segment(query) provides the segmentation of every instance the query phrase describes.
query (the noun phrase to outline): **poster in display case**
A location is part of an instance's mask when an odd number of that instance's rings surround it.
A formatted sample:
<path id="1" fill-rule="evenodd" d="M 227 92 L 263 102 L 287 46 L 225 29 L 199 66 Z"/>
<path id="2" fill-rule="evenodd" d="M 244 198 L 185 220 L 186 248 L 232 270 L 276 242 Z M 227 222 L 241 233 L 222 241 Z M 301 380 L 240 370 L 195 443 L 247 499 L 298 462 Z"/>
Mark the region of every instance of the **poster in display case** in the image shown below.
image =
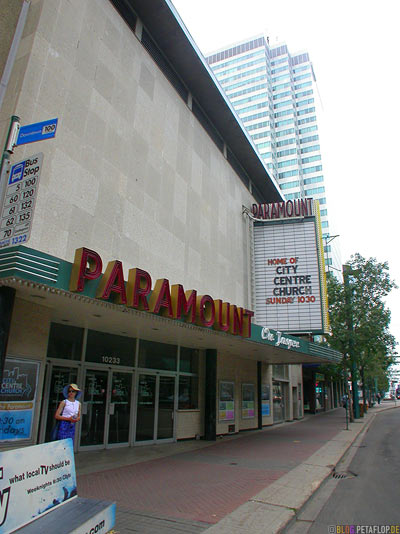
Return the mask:
<path id="1" fill-rule="evenodd" d="M 219 421 L 232 421 L 235 419 L 234 406 L 234 382 L 221 381 L 219 385 Z"/>
<path id="2" fill-rule="evenodd" d="M 270 416 L 270 386 L 265 384 L 261 386 L 261 406 L 262 416 Z"/>
<path id="3" fill-rule="evenodd" d="M 255 418 L 255 384 L 242 384 L 242 419 Z"/>

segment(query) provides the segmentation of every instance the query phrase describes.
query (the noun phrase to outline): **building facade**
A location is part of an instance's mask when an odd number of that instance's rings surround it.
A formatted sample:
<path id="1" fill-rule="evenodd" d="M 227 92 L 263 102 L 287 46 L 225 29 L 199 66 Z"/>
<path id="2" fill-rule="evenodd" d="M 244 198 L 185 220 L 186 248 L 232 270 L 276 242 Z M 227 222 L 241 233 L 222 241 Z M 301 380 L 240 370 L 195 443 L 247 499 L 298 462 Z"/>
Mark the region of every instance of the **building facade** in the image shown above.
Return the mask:
<path id="1" fill-rule="evenodd" d="M 242 121 L 266 165 L 287 200 L 310 197 L 319 200 L 325 251 L 325 260 L 328 271 L 341 272 L 341 264 L 338 249 L 330 238 L 327 200 L 326 196 L 317 117 L 319 102 L 313 65 L 307 52 L 291 54 L 286 44 L 270 45 L 267 38 L 260 36 L 227 47 L 209 55 L 207 60 L 218 80 Z"/>
<path id="2" fill-rule="evenodd" d="M 242 214 L 242 206 L 282 200 L 282 195 L 266 168 L 169 1 L 163 0 L 92 0 L 82 3 L 47 0 L 14 1 L 9 2 L 13 38 L 0 44 L 4 54 L 0 119 L 1 146 L 10 146 L 10 124 L 18 118 L 21 126 L 51 121 L 56 136 L 33 144 L 21 142 L 21 135 L 3 160 L 3 195 L 0 246 L 0 291 L 3 377 L 0 404 L 8 423 L 0 427 L 0 444 L 5 447 L 27 445 L 48 440 L 64 385 L 73 382 L 82 387 L 82 421 L 77 428 L 75 450 L 146 444 L 237 432 L 303 416 L 301 364 L 339 360 L 341 354 L 271 331 L 266 339 L 263 326 L 253 323 L 250 219 Z M 29 205 L 22 202 L 25 193 L 32 199 Z M 279 366 L 291 363 L 284 372 Z"/>

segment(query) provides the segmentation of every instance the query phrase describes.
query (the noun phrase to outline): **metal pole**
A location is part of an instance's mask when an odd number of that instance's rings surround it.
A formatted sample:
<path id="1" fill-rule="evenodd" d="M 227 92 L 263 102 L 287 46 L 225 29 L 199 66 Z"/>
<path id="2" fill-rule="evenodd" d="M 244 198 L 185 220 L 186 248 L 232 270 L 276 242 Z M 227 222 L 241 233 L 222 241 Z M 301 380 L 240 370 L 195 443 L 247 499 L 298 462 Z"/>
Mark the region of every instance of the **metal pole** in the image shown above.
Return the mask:
<path id="1" fill-rule="evenodd" d="M 9 128 L 6 139 L 2 155 L 0 166 L 0 209 L 3 201 L 3 196 L 6 186 L 8 173 L 10 169 L 10 154 L 12 154 L 16 144 L 20 127 L 20 118 L 16 115 L 11 116 Z"/>
<path id="2" fill-rule="evenodd" d="M 349 334 L 349 353 L 351 364 L 351 370 L 353 401 L 353 413 L 355 419 L 360 418 L 359 398 L 358 391 L 358 383 L 357 378 L 358 374 L 355 356 L 354 345 L 354 335 L 352 305 L 352 298 L 351 289 L 349 286 L 349 281 L 348 277 L 351 272 L 349 265 L 343 265 L 343 276 L 345 291 L 346 302 L 348 310 L 347 311 L 347 319 Z"/>
<path id="3" fill-rule="evenodd" d="M 21 10 L 8 56 L 6 63 L 4 67 L 3 74 L 0 81 L 0 109 L 1 109 L 11 75 L 15 62 L 19 46 L 23 33 L 27 17 L 30 4 L 30 0 L 24 0 Z"/>
<path id="4" fill-rule="evenodd" d="M 11 164 L 10 163 L 10 157 L 8 153 L 4 152 L 0 167 L 0 211 L 3 205 L 3 200 L 4 194 L 8 180 L 8 176 L 10 169 Z"/>

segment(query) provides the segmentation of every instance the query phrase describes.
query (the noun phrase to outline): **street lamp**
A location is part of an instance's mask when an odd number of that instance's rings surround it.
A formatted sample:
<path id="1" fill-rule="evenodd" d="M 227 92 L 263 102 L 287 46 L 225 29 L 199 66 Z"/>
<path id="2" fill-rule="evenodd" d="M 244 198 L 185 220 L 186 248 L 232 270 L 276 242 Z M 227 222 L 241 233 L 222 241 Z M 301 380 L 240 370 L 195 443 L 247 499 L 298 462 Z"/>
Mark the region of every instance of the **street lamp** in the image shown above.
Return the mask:
<path id="1" fill-rule="evenodd" d="M 352 290 L 349 284 L 349 277 L 354 272 L 349 265 L 342 265 L 343 273 L 343 277 L 347 310 L 346 316 L 349 333 L 349 353 L 351 364 L 352 390 L 353 390 L 353 408 L 354 418 L 356 419 L 360 418 L 359 397 L 358 392 L 357 369 L 354 351 L 354 330 L 353 323 L 352 300 Z"/>

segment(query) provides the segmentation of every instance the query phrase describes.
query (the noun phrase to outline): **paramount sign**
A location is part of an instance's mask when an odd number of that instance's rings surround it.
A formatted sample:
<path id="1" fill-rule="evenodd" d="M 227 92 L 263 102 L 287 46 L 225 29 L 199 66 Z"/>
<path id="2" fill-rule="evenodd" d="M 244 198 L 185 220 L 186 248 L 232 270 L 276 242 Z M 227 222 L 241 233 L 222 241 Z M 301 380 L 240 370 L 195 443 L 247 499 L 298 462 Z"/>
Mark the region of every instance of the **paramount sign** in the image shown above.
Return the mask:
<path id="1" fill-rule="evenodd" d="M 252 207 L 252 214 L 256 219 L 269 220 L 291 218 L 308 217 L 314 215 L 313 204 L 313 198 L 307 198 L 305 199 L 297 199 L 273 203 L 253 204 Z"/>

